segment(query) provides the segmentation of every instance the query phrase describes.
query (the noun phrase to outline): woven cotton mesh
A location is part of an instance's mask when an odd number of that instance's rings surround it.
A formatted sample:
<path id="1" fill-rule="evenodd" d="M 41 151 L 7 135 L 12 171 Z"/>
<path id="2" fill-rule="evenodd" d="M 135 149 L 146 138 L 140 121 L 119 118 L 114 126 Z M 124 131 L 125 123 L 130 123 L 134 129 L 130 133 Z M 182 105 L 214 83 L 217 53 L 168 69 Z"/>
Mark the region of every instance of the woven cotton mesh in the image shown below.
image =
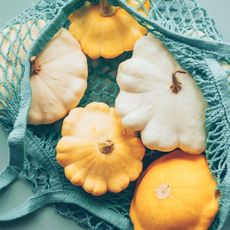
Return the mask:
<path id="1" fill-rule="evenodd" d="M 119 0 L 115 4 L 120 4 L 127 10 L 141 23 L 147 27 L 162 40 L 182 66 L 189 71 L 198 70 L 199 74 L 194 77 L 208 101 L 210 107 L 207 113 L 207 123 L 212 124 L 206 128 L 210 129 L 209 139 L 215 138 L 212 125 L 216 124 L 217 133 L 221 132 L 218 138 L 223 142 L 216 142 L 208 147 L 208 157 L 211 171 L 216 177 L 220 186 L 226 178 L 229 147 L 224 144 L 229 142 L 229 133 L 224 131 L 224 126 L 227 130 L 229 124 L 223 118 L 226 112 L 223 106 L 219 103 L 220 97 L 214 93 L 215 83 L 210 80 L 212 73 L 207 69 L 207 65 L 203 59 L 203 53 L 198 49 L 174 42 L 157 33 L 157 29 L 152 22 L 162 26 L 167 30 L 191 37 L 197 37 L 208 40 L 222 40 L 212 20 L 208 16 L 204 10 L 197 6 L 194 0 L 161 0 L 151 1 L 151 9 L 145 9 L 143 0 L 136 8 L 130 6 L 129 1 Z M 24 79 L 29 78 L 29 58 L 42 50 L 49 39 L 63 26 L 68 27 L 69 23 L 67 18 L 69 13 L 80 6 L 80 2 L 72 0 L 42 0 L 32 6 L 3 29 L 0 36 L 0 121 L 7 130 L 11 131 L 22 106 L 23 84 Z M 23 175 L 32 183 L 35 192 L 63 187 L 83 192 L 80 188 L 72 186 L 65 178 L 62 168 L 55 161 L 55 147 L 60 137 L 61 121 L 51 125 L 35 127 L 29 126 L 26 138 L 27 148 Z M 79 106 L 84 106 L 93 101 L 102 101 L 112 106 L 119 91 L 115 78 L 118 64 L 131 56 L 130 52 L 122 55 L 116 59 L 106 60 L 102 58 L 96 61 L 88 60 L 89 71 L 88 88 Z M 91 213 L 76 205 L 59 204 L 55 205 L 59 213 L 74 220 L 86 229 L 103 230 L 118 228 L 98 217 L 96 213 Z M 114 215 L 121 214 L 125 218 L 129 218 L 129 208 L 136 183 L 132 183 L 129 188 L 119 194 L 109 193 L 100 197 L 92 197 L 88 194 L 85 195 L 97 200 L 101 206 L 114 211 Z M 219 217 L 223 213 L 223 220 L 230 206 L 222 202 L 220 212 L 212 228 L 217 230 L 222 224 Z M 148 152 L 144 160 L 145 167 L 161 154 Z M 47 173 L 46 162 L 52 166 L 52 170 L 57 173 L 52 176 Z M 37 153 L 30 151 L 30 145 L 37 146 Z M 225 58 L 220 55 L 215 54 L 220 61 Z M 210 90 L 210 95 L 206 95 L 208 86 Z M 139 13 L 142 8 L 145 13 Z M 216 114 L 213 112 L 216 105 Z M 213 154 L 217 147 L 218 151 Z"/>
<path id="2" fill-rule="evenodd" d="M 45 26 L 46 22 L 43 20 L 28 20 L 27 22 L 22 24 L 17 22 L 8 27 L 4 29 L 0 35 L 0 48 L 1 46 L 0 55 L 0 119 L 5 121 L 7 117 L 7 125 L 12 124 L 16 118 L 17 113 L 19 110 L 20 100 L 21 102 L 20 93 L 20 87 L 23 75 L 25 68 L 25 64 L 27 60 L 27 54 L 33 43 L 37 39 L 41 29 Z M 14 113 L 10 112 L 14 110 Z"/>
<path id="3" fill-rule="evenodd" d="M 190 36 L 199 37 L 209 37 L 215 40 L 222 40 L 220 35 L 217 30 L 212 19 L 208 16 L 205 10 L 201 8 L 192 0 L 185 1 L 183 0 L 158 0 L 152 2 L 153 8 L 149 15 L 149 19 L 157 21 L 158 23 L 172 31 Z M 204 36 L 200 36 L 202 31 Z"/>

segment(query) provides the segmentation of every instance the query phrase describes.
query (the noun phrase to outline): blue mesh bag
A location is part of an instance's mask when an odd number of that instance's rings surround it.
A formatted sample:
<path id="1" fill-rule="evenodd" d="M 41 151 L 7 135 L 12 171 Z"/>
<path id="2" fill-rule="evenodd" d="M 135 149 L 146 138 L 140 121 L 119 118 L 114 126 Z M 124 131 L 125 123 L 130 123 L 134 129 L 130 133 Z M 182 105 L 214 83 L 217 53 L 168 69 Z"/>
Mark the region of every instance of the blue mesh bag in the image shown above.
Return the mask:
<path id="1" fill-rule="evenodd" d="M 48 204 L 53 204 L 59 213 L 74 220 L 84 228 L 98 230 L 116 229 L 127 230 L 133 229 L 129 216 L 129 209 L 135 186 L 134 182 L 125 190 L 118 194 L 109 193 L 99 197 L 95 197 L 85 192 L 79 187 L 74 186 L 65 178 L 63 170 L 57 163 L 55 157 L 55 151 L 56 145 L 61 136 L 60 132 L 62 120 L 50 125 L 32 126 L 28 124 L 28 113 L 31 102 L 30 71 L 30 57 L 35 56 L 44 49 L 46 45 L 62 26 L 68 29 L 69 23 L 68 16 L 84 4 L 84 0 L 40 0 L 25 11 L 2 29 L 0 35 L 0 123 L 9 135 L 8 140 L 10 155 L 10 163 L 0 175 L 0 189 L 7 187 L 20 175 L 30 181 L 35 195 L 28 198 L 24 203 L 7 213 L 0 214 L 0 221 L 10 221 L 26 215 Z M 210 170 L 217 180 L 218 188 L 220 192 L 219 211 L 210 229 L 217 230 L 222 228 L 230 210 L 230 106 L 228 72 L 223 67 L 223 63 L 230 64 L 230 44 L 224 43 L 211 18 L 207 15 L 206 11 L 198 6 L 195 0 L 159 0 L 151 1 L 151 8 L 145 15 L 140 13 L 139 9 L 144 7 L 142 0 L 136 9 L 123 0 L 114 0 L 113 3 L 123 8 L 152 33 L 161 40 L 181 66 L 192 75 L 207 102 L 206 119 L 207 140 L 206 155 Z M 131 52 L 127 52 L 117 58 L 109 60 L 101 58 L 95 61 L 88 60 L 89 76 L 87 90 L 79 106 L 84 106 L 93 101 L 102 101 L 112 106 L 119 91 L 115 78 L 118 65 L 131 56 Z M 145 167 L 154 159 L 157 154 L 152 154 L 149 149 L 144 159 Z M 37 30 L 36 34 L 31 32 Z"/>

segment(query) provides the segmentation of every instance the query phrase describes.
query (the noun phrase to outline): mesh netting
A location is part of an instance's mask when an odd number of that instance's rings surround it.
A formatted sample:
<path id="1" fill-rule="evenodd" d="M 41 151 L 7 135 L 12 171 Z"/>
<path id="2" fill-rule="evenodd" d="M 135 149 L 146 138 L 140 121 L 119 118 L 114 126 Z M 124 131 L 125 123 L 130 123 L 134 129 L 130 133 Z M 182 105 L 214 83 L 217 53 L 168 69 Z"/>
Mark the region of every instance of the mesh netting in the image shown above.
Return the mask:
<path id="1" fill-rule="evenodd" d="M 137 0 L 140 4 L 135 8 L 129 4 L 130 0 L 118 0 L 117 2 L 124 6 L 128 10 L 133 13 L 137 20 L 138 20 L 145 24 L 149 28 L 156 31 L 155 25 L 161 26 L 166 30 L 184 35 L 190 36 L 191 34 L 195 37 L 197 34 L 199 36 L 201 32 L 206 36 L 218 41 L 222 41 L 222 36 L 218 31 L 212 18 L 209 17 L 204 9 L 198 6 L 195 0 L 154 0 L 150 0 L 151 6 L 150 11 L 146 6 L 145 1 Z M 145 13 L 140 13 L 140 9 L 142 9 Z"/>
<path id="2" fill-rule="evenodd" d="M 158 22 L 158 23 L 171 31 L 190 36 L 205 38 L 209 37 L 215 40 L 222 40 L 220 35 L 217 30 L 212 19 L 207 15 L 206 11 L 198 6 L 194 1 L 190 0 L 186 1 L 182 0 L 158 0 L 153 2 L 153 10 L 149 15 L 149 19 Z M 203 33 L 203 36 L 200 35 Z"/>
<path id="3" fill-rule="evenodd" d="M 27 54 L 33 43 L 38 38 L 40 31 L 47 23 L 43 20 L 39 20 L 35 21 L 29 20 L 22 24 L 16 23 L 4 29 L 0 36 L 0 48 L 1 46 L 0 55 L 0 119 L 5 120 L 7 117 L 7 125 L 12 124 L 16 118 L 17 112 L 19 111 L 19 107 L 21 100 L 20 90 L 20 86 L 22 81 L 22 77 L 25 70 L 25 64 L 27 60 Z M 9 111 L 16 111 L 13 113 Z"/>
<path id="4" fill-rule="evenodd" d="M 189 37 L 196 37 L 207 40 L 214 40 L 221 41 L 222 39 L 213 22 L 203 9 L 199 8 L 194 0 L 161 0 L 151 1 L 151 9 L 145 9 L 144 2 L 140 1 L 140 5 L 136 8 L 131 7 L 128 0 L 117 0 L 115 4 L 119 4 L 129 12 L 141 23 L 147 27 L 163 41 L 186 70 L 194 72 L 195 78 L 205 97 L 208 101 L 210 106 L 207 112 L 207 123 L 211 124 L 208 128 L 210 132 L 209 139 L 214 137 L 212 130 L 216 127 L 211 127 L 214 123 L 221 134 L 222 143 L 210 143 L 208 151 L 209 155 L 210 168 L 218 180 L 220 186 L 226 179 L 229 146 L 225 147 L 223 143 L 228 143 L 229 139 L 228 125 L 225 107 L 220 103 L 222 95 L 216 94 L 215 83 L 204 59 L 204 53 L 197 48 L 174 42 L 164 36 L 173 37 L 176 31 L 180 36 L 175 36 L 175 40 L 181 39 L 191 45 Z M 68 18 L 69 13 L 81 6 L 83 2 L 74 0 L 42 0 L 30 8 L 3 29 L 0 36 L 0 121 L 8 131 L 12 130 L 19 114 L 28 112 L 24 108 L 29 105 L 31 94 L 24 94 L 29 85 L 30 66 L 29 58 L 42 50 L 53 35 L 63 26 L 68 27 L 69 23 Z M 84 194 L 87 198 L 103 207 L 117 215 L 129 221 L 129 207 L 136 183 L 131 183 L 128 189 L 119 194 L 109 193 L 97 198 L 85 193 L 82 189 L 71 185 L 65 178 L 62 168 L 55 161 L 55 147 L 60 137 L 61 121 L 51 125 L 35 127 L 29 126 L 25 140 L 26 144 L 26 157 L 23 174 L 32 183 L 35 192 L 56 189 L 72 190 L 77 193 Z M 130 51 L 115 59 L 107 60 L 102 58 L 96 61 L 88 60 L 89 70 L 88 88 L 79 106 L 84 106 L 93 101 L 104 101 L 112 107 L 119 90 L 115 78 L 118 64 L 131 56 Z M 57 204 L 56 207 L 59 213 L 76 221 L 85 228 L 97 230 L 122 228 L 111 224 L 109 220 L 105 220 L 96 213 L 91 213 L 90 208 L 82 209 L 79 205 Z M 145 167 L 161 154 L 148 151 L 144 161 Z M 220 60 L 230 61 L 222 54 L 218 54 L 214 51 L 205 54 L 213 53 Z M 216 230 L 221 224 L 218 216 L 214 225 Z M 221 212 L 226 213 L 228 206 L 222 205 Z M 214 152 L 216 148 L 222 157 L 215 156 Z M 182 36 L 188 36 L 188 40 L 184 40 Z M 206 94 L 210 89 L 210 95 Z M 200 42 L 194 45 L 199 46 Z"/>

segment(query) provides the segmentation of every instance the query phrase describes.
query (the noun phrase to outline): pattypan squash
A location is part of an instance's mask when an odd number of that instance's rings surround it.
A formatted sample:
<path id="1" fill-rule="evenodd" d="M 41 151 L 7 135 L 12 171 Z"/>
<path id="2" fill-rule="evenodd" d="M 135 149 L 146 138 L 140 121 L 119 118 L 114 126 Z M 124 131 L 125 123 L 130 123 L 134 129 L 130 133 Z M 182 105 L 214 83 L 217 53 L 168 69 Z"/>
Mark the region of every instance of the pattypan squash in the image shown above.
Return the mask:
<path id="1" fill-rule="evenodd" d="M 57 153 L 56 158 L 59 164 L 64 167 L 65 174 L 72 184 L 82 186 L 85 191 L 96 196 L 101 195 L 109 191 L 117 193 L 128 187 L 130 181 L 136 180 L 139 176 L 142 170 L 142 159 L 145 152 L 145 148 L 135 132 L 126 129 L 122 126 L 120 117 L 115 110 L 102 103 L 93 102 L 89 104 L 84 108 L 79 107 L 75 109 L 71 110 L 70 114 L 65 118 L 62 130 L 62 137 L 57 145 L 56 151 Z"/>
<path id="2" fill-rule="evenodd" d="M 180 150 L 176 150 L 153 162 L 144 173 L 137 185 L 134 197 L 132 201 L 130 212 L 131 218 L 133 222 L 135 230 L 207 230 L 210 226 L 216 215 L 218 210 L 218 204 L 219 194 L 216 189 L 217 185 L 210 172 L 209 171 L 207 162 L 205 157 L 203 154 L 197 155 L 188 154 Z"/>
<path id="3" fill-rule="evenodd" d="M 122 117 L 122 122 L 125 127 L 137 131 L 141 131 L 141 137 L 144 145 L 153 150 L 166 151 L 171 151 L 177 148 L 181 148 L 184 151 L 194 154 L 202 153 L 205 149 L 206 143 L 205 120 L 205 110 L 207 105 L 200 90 L 197 86 L 191 75 L 187 72 L 177 63 L 173 57 L 160 41 L 150 34 L 142 38 L 136 43 L 132 58 L 120 64 L 117 76 L 117 81 L 120 88 L 120 92 L 116 100 L 116 109 Z"/>
<path id="4" fill-rule="evenodd" d="M 32 98 L 32 102 L 29 114 L 29 123 L 35 125 L 52 123 L 62 118 L 73 108 L 77 106 L 83 96 L 87 86 L 88 69 L 87 68 L 87 60 L 81 49 L 79 44 L 71 34 L 69 31 L 63 28 L 56 35 L 47 45 L 45 49 L 36 57 L 31 57 L 31 76 Z"/>
<path id="5" fill-rule="evenodd" d="M 140 25 L 125 10 L 120 7 L 115 7 L 108 4 L 107 0 L 101 0 L 99 5 L 95 5 L 88 2 L 80 9 L 73 13 L 69 18 L 71 22 L 69 30 L 80 43 L 84 53 L 88 55 L 91 59 L 96 59 L 100 57 L 109 58 L 114 58 L 118 56 L 124 52 L 132 50 L 135 43 L 142 36 L 147 33 L 146 29 Z M 132 6 L 137 7 L 140 3 L 136 0 L 129 0 L 128 3 Z M 150 5 L 149 0 L 144 3 L 145 8 L 149 9 Z M 146 13 L 140 9 L 141 13 Z"/>

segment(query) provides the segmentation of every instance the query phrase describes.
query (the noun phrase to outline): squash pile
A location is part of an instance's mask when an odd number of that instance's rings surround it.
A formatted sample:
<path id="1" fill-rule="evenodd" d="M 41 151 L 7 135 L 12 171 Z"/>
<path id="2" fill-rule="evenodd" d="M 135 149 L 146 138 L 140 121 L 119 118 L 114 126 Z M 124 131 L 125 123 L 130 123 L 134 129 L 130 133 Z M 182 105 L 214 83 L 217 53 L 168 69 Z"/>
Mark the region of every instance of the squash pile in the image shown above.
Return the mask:
<path id="1" fill-rule="evenodd" d="M 215 217 L 218 210 L 218 202 L 219 196 L 216 183 L 209 170 L 204 152 L 206 147 L 205 112 L 207 105 L 201 92 L 192 77 L 187 71 L 180 66 L 162 43 L 150 33 L 146 37 L 147 29 L 140 25 L 128 13 L 118 6 L 111 6 L 107 0 L 101 0 L 98 6 L 88 2 L 81 8 L 70 15 L 70 25 L 69 30 L 62 28 L 48 44 L 42 52 L 35 57 L 31 57 L 31 76 L 32 102 L 29 114 L 29 123 L 33 125 L 48 124 L 64 118 L 62 129 L 62 137 L 59 141 L 56 148 L 56 161 L 62 166 L 67 179 L 75 186 L 80 186 L 87 192 L 95 196 L 100 196 L 108 192 L 118 193 L 127 188 L 131 181 L 139 179 L 130 209 L 130 216 L 136 230 L 207 230 Z M 88 68 L 86 55 L 90 59 L 105 58 L 109 59 L 114 58 L 126 51 L 134 50 L 132 57 L 119 65 L 116 80 L 120 90 L 116 99 L 114 109 L 102 102 L 93 102 L 84 107 L 77 107 L 87 88 Z M 166 152 L 164 156 L 153 162 L 141 176 L 146 148 Z M 136 7 L 139 1 L 135 0 L 128 0 L 130 6 Z M 150 2 L 146 0 L 143 4 L 148 11 L 150 8 Z M 147 11 L 140 10 L 143 15 Z"/>

